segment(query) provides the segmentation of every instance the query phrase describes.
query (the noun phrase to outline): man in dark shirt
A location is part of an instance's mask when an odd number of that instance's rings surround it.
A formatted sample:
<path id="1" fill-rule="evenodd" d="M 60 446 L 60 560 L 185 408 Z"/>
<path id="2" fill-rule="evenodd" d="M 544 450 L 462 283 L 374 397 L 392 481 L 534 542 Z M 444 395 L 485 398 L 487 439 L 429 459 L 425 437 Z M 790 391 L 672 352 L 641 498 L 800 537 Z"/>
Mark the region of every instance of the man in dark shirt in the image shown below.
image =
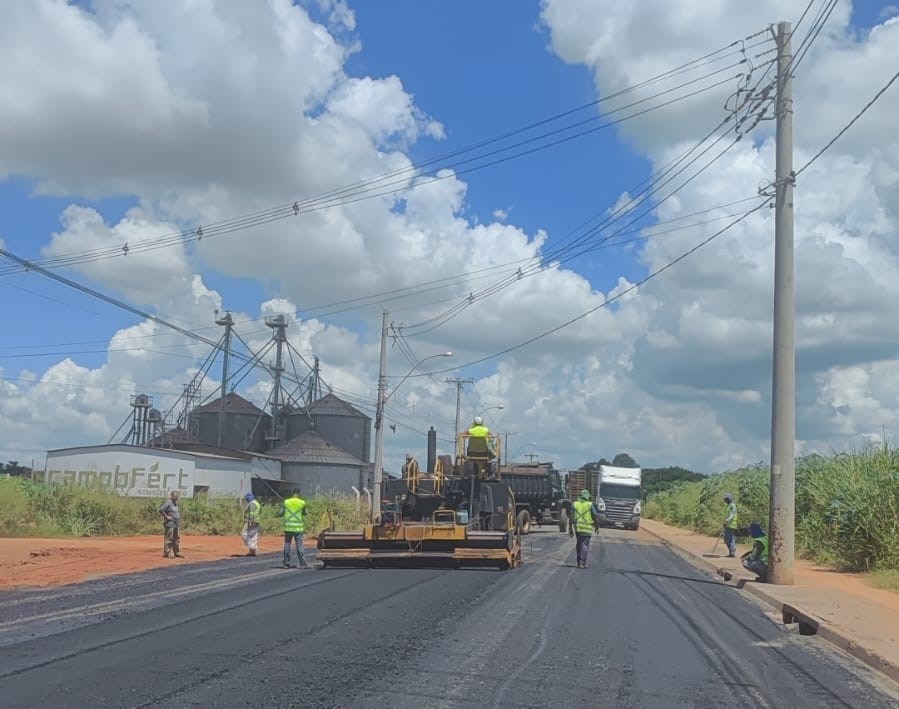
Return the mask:
<path id="1" fill-rule="evenodd" d="M 180 514 L 178 506 L 179 493 L 176 491 L 172 491 L 169 498 L 158 510 L 164 520 L 164 547 L 163 558 L 169 558 L 173 553 L 174 557 L 183 558 L 183 556 L 180 552 L 180 536 L 179 532 L 180 520 Z"/>

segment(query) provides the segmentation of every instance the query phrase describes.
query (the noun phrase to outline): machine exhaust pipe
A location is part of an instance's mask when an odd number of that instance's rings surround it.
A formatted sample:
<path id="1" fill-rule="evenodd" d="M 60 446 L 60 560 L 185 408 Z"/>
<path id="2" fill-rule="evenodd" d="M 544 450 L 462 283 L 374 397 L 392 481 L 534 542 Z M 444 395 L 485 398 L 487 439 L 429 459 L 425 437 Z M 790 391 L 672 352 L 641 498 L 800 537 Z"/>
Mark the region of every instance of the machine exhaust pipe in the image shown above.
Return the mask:
<path id="1" fill-rule="evenodd" d="M 437 456 L 437 433 L 434 427 L 432 425 L 427 433 L 427 471 L 429 475 L 433 475 L 435 471 Z"/>

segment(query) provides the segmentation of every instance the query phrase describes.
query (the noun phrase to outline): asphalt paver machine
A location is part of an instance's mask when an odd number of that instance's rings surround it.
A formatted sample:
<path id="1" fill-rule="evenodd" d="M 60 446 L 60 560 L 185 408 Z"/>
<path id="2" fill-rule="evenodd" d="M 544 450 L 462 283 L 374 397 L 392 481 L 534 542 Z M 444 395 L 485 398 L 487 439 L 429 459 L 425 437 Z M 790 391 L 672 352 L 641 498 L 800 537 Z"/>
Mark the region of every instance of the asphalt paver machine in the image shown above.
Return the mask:
<path id="1" fill-rule="evenodd" d="M 324 530 L 318 537 L 318 557 L 324 567 L 359 566 L 370 568 L 392 566 L 415 568 L 428 566 L 458 568 L 470 566 L 495 567 L 505 571 L 521 564 L 521 537 L 516 525 L 514 496 L 509 485 L 498 477 L 499 439 L 494 433 L 486 438 L 461 433 L 457 438 L 454 456 L 436 456 L 436 431 L 429 431 L 427 472 L 422 472 L 414 458 L 405 466 L 402 478 L 384 480 L 381 509 L 375 522 L 353 531 Z"/>

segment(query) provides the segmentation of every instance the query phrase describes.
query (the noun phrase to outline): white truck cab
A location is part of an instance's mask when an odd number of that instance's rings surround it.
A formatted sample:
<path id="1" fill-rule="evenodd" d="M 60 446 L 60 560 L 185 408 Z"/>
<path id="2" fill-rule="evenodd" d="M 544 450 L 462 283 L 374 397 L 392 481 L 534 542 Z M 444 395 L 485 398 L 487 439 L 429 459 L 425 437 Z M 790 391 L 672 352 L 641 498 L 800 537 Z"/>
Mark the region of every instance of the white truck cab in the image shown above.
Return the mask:
<path id="1" fill-rule="evenodd" d="M 640 524 L 642 492 L 642 471 L 639 467 L 629 468 L 601 465 L 599 472 L 599 489 L 596 498 L 596 505 L 600 513 L 600 525 L 621 525 L 626 529 L 636 531 Z"/>

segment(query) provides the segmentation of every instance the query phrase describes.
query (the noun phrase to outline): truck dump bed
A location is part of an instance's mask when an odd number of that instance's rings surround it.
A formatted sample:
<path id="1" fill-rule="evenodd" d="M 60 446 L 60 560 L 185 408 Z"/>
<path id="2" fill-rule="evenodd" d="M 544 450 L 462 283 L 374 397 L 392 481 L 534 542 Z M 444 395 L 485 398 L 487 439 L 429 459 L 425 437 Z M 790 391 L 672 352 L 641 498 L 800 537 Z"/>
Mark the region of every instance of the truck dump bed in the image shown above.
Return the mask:
<path id="1" fill-rule="evenodd" d="M 570 471 L 568 478 L 568 496 L 570 500 L 574 500 L 578 499 L 582 490 L 586 489 L 591 493 L 591 498 L 595 500 L 598 493 L 599 483 L 599 471 L 588 472 L 583 470 Z"/>

